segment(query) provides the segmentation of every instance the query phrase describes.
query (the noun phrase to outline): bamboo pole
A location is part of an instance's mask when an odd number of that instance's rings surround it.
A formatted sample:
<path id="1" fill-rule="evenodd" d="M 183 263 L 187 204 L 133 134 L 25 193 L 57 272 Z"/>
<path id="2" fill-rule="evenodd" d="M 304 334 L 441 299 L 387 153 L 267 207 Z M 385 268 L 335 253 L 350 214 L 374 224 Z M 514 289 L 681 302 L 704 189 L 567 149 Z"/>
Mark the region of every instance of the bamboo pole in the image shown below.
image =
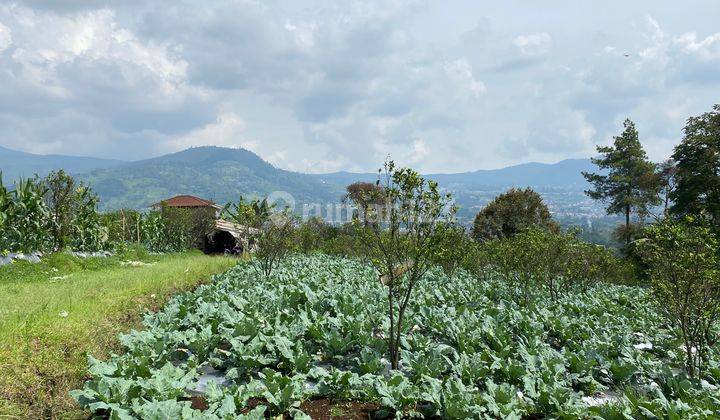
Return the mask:
<path id="1" fill-rule="evenodd" d="M 125 242 L 127 237 L 126 228 L 126 221 L 125 216 L 124 209 L 121 209 L 120 212 L 121 212 L 122 228 L 122 241 Z"/>

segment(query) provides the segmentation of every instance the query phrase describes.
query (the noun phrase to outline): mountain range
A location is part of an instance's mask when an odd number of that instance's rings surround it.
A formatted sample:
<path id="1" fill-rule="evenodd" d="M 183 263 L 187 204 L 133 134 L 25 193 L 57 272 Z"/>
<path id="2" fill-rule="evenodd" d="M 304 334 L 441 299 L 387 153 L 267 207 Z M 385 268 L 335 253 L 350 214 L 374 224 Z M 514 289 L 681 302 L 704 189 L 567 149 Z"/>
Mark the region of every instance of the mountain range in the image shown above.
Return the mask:
<path id="1" fill-rule="evenodd" d="M 555 188 L 573 190 L 583 190 L 589 186 L 581 174 L 582 171 L 592 171 L 596 169 L 589 159 L 567 159 L 554 164 L 537 163 L 533 162 L 492 170 L 481 170 L 459 173 L 445 173 L 425 174 L 427 178 L 435 180 L 443 187 L 449 189 L 470 189 L 485 190 L 506 187 L 523 187 L 527 186 L 538 189 Z M 365 181 L 373 181 L 377 179 L 377 173 L 364 173 L 336 172 L 325 174 L 318 174 L 313 176 L 326 182 L 344 185 L 360 180 Z"/>
<path id="2" fill-rule="evenodd" d="M 261 197 L 275 191 L 289 192 L 298 203 L 325 203 L 338 202 L 343 195 L 345 186 L 355 181 L 375 181 L 377 173 L 359 173 L 341 172 L 322 174 L 306 174 L 276 168 L 249 150 L 207 146 L 191 148 L 183 151 L 149 159 L 131 162 L 103 159 L 57 155 L 36 155 L 0 147 L 0 167 L 6 182 L 37 173 L 40 177 L 55 169 L 63 168 L 91 186 L 100 196 L 102 209 L 135 208 L 141 209 L 161 200 L 179 194 L 195 195 L 221 203 L 236 200 L 239 195 Z M 585 199 L 581 191 L 588 186 L 580 172 L 594 169 L 589 159 L 569 159 L 554 164 L 528 163 L 500 169 L 446 174 L 427 174 L 428 178 L 438 181 L 441 187 L 455 193 L 461 207 L 477 207 L 508 187 L 531 187 L 550 196 L 573 197 L 570 201 L 581 201 Z"/>
<path id="3" fill-rule="evenodd" d="M 18 179 L 31 177 L 36 174 L 41 177 L 46 175 L 53 170 L 62 168 L 71 173 L 82 173 L 101 168 L 107 169 L 119 166 L 126 162 L 118 160 L 60 155 L 53 154 L 49 155 L 43 155 L 27 153 L 6 148 L 0 146 L 0 171 L 2 171 L 3 179 L 9 181 L 13 181 Z"/>

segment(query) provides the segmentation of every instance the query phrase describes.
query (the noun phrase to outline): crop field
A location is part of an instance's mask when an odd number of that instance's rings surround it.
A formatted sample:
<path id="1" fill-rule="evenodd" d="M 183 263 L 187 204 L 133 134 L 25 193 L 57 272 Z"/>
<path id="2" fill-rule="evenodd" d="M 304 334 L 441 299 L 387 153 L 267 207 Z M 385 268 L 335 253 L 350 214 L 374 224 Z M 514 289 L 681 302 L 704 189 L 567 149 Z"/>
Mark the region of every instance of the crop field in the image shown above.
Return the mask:
<path id="1" fill-rule="evenodd" d="M 603 284 L 586 293 L 569 294 L 556 303 L 542 300 L 531 309 L 521 308 L 505 299 L 508 290 L 491 272 L 482 281 L 461 272 L 451 279 L 438 272 L 430 272 L 416 290 L 404 336 L 400 370 L 391 371 L 385 358 L 387 321 L 384 290 L 372 269 L 356 261 L 316 255 L 287 258 L 268 280 L 259 275 L 252 263 L 243 263 L 209 284 L 173 298 L 160 312 L 146 316 L 143 329 L 120 337 L 126 352 L 101 362 L 90 357 L 91 380 L 72 395 L 92 412 L 117 418 L 215 418 L 276 416 L 282 414 L 304 419 L 312 401 L 361 401 L 369 403 L 375 416 L 441 416 L 447 418 L 595 417 L 610 418 L 706 418 L 720 415 L 720 393 L 715 382 L 687 378 L 681 370 L 684 353 L 655 314 L 648 292 L 639 288 Z M 717 352 L 711 354 L 710 377 L 720 378 Z"/>

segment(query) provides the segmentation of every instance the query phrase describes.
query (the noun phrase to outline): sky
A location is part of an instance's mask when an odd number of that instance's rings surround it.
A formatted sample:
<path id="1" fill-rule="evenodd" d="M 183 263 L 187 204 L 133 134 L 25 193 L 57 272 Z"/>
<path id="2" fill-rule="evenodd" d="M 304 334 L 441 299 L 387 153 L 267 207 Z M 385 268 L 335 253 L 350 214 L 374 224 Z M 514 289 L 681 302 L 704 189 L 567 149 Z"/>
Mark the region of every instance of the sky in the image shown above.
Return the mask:
<path id="1" fill-rule="evenodd" d="M 304 172 L 365 171 L 377 169 L 387 157 L 424 172 L 456 172 L 496 168 L 531 161 L 548 162 L 593 156 L 597 144 L 607 144 L 621 131 L 624 118 L 634 119 L 649 157 L 657 161 L 667 158 L 681 138 L 686 118 L 709 111 L 720 99 L 720 3 L 716 0 L 548 1 L 294 0 L 236 1 L 32 0 L 0 3 L 0 146 L 36 153 L 55 153 L 135 160 L 205 145 L 247 148 L 280 168 Z"/>

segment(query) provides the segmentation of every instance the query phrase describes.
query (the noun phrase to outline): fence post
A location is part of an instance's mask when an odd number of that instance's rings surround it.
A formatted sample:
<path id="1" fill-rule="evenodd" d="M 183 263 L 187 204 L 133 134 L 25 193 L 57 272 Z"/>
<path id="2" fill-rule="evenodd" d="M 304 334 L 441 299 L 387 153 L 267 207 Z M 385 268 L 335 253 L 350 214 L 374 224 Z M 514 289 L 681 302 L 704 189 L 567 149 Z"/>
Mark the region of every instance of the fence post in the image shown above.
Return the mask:
<path id="1" fill-rule="evenodd" d="M 122 241 L 125 242 L 127 237 L 126 228 L 126 223 L 124 209 L 121 209 L 120 212 L 121 212 L 122 228 Z"/>

